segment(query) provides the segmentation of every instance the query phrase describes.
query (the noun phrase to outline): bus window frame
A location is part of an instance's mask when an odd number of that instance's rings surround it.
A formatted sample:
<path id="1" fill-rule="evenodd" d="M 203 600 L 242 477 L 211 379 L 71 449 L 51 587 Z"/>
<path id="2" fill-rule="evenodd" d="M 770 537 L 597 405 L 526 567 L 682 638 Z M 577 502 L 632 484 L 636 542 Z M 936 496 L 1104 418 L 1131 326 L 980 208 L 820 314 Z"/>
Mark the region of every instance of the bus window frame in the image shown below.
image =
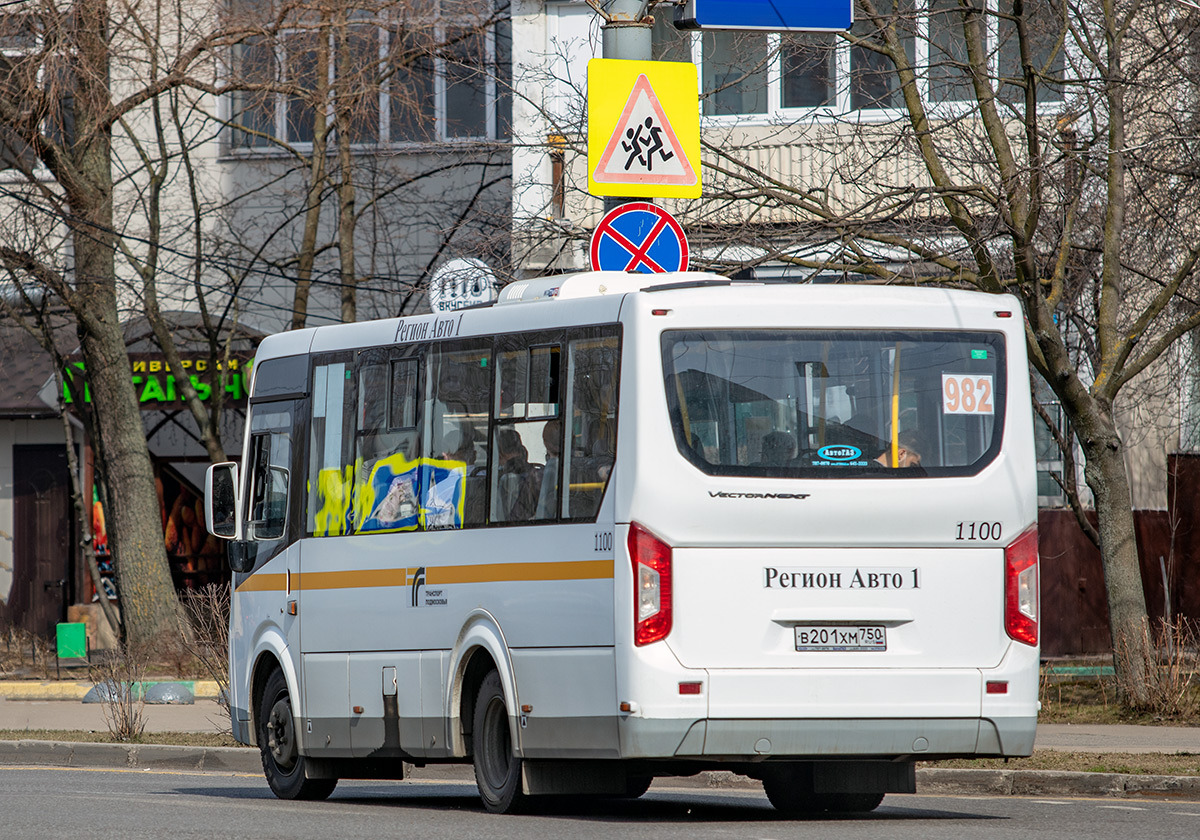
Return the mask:
<path id="1" fill-rule="evenodd" d="M 308 507 L 313 459 L 312 444 L 312 410 L 317 398 L 315 391 L 315 371 L 319 366 L 343 363 L 351 374 L 350 394 L 343 404 L 343 412 L 348 411 L 351 424 L 349 439 L 353 451 L 357 435 L 357 393 L 358 389 L 356 359 L 360 351 L 355 349 L 339 350 L 309 354 L 309 397 L 305 402 L 305 430 L 303 472 L 305 492 L 302 498 L 302 517 L 299 521 L 301 538 L 315 538 L 319 537 L 309 528 L 309 512 Z M 345 429 L 343 420 L 343 457 L 345 454 Z M 351 535 L 350 531 L 344 534 L 333 535 L 327 534 L 320 537 Z"/>
<path id="2" fill-rule="evenodd" d="M 574 381 L 570 376 L 574 363 L 572 356 L 572 345 L 576 342 L 601 340 L 612 337 L 616 339 L 616 362 L 613 380 L 613 400 L 615 408 L 613 419 L 614 430 L 612 455 L 614 469 L 620 445 L 621 389 L 624 361 L 624 326 L 618 322 L 568 327 L 564 349 L 566 356 L 563 361 L 562 379 L 563 405 L 563 449 L 564 457 L 560 457 L 560 492 L 559 519 L 542 521 L 549 522 L 572 523 L 595 523 L 611 483 L 614 470 L 610 470 L 601 489 L 595 514 L 588 516 L 562 516 L 569 491 L 566 479 L 566 469 L 569 461 L 574 459 L 565 456 L 570 443 L 568 426 L 573 424 L 574 395 Z"/>
<path id="3" fill-rule="evenodd" d="M 1008 391 L 1013 385 L 1008 374 L 1008 357 L 1005 334 L 1001 331 L 984 329 L 940 329 L 868 328 L 836 329 L 813 327 L 757 328 L 726 327 L 697 329 L 687 328 L 664 330 L 659 337 L 659 351 L 669 418 L 678 453 L 700 471 L 711 476 L 759 479 L 874 479 L 885 480 L 912 479 L 931 480 L 977 476 L 999 457 L 1007 430 Z M 919 342 L 980 340 L 995 350 L 994 421 L 997 427 L 986 450 L 971 464 L 956 466 L 924 466 L 919 470 L 854 467 L 824 468 L 811 466 L 759 467 L 746 465 L 714 464 L 700 457 L 685 441 L 678 395 L 670 385 L 674 375 L 669 351 L 675 342 L 689 335 L 717 335 L 722 333 L 739 333 L 764 336 L 773 333 L 798 333 L 808 340 L 836 340 L 841 337 L 863 338 L 896 344 L 905 341 Z"/>
<path id="4" fill-rule="evenodd" d="M 250 399 L 246 423 L 248 428 L 252 426 L 254 413 L 262 408 L 285 402 L 289 404 L 292 420 L 292 440 L 288 484 L 288 498 L 284 531 L 278 539 L 248 538 L 248 508 L 251 503 L 254 477 L 252 464 L 240 464 L 239 479 L 242 483 L 241 514 L 243 518 L 242 538 L 231 541 L 229 547 L 231 569 L 235 572 L 235 586 L 266 563 L 303 538 L 303 518 L 305 514 L 305 495 L 301 493 L 296 478 L 307 465 L 306 457 L 309 427 L 309 399 L 305 396 L 297 396 L 293 393 Z M 251 442 L 255 436 L 272 434 L 269 430 L 248 433 Z M 270 551 L 260 551 L 259 546 L 270 546 Z M 252 448 L 248 453 L 252 459 L 254 455 Z"/>
<path id="5" fill-rule="evenodd" d="M 501 528 L 562 523 L 562 472 L 563 466 L 562 449 L 565 439 L 565 429 L 560 421 L 560 453 L 558 468 L 559 501 L 556 507 L 557 513 L 554 517 L 498 521 L 492 519 L 495 459 L 498 452 L 498 437 L 502 429 L 535 424 L 543 425 L 554 420 L 562 420 L 565 403 L 565 363 L 571 328 L 559 328 L 551 330 L 517 331 L 496 335 L 493 344 L 494 365 L 489 413 L 489 448 L 487 510 L 487 527 Z M 559 356 L 558 390 L 555 413 L 548 416 L 528 417 L 529 381 L 534 350 L 557 347 Z M 502 379 L 501 355 L 523 351 L 526 357 L 524 414 L 520 415 L 500 416 L 501 402 L 500 383 Z M 542 481 L 546 477 L 542 461 Z"/>

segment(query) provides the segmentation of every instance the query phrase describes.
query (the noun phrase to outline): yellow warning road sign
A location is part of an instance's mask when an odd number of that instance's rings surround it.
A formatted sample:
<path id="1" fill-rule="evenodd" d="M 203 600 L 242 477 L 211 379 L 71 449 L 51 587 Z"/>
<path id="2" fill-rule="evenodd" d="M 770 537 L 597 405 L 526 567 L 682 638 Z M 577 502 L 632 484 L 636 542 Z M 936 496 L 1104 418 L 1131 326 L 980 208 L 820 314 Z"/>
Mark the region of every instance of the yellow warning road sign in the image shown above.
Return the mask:
<path id="1" fill-rule="evenodd" d="M 686 62 L 638 61 L 593 58 L 588 65 L 588 185 L 590 194 L 601 196 L 695 198 L 701 196 L 698 76 L 696 65 Z"/>

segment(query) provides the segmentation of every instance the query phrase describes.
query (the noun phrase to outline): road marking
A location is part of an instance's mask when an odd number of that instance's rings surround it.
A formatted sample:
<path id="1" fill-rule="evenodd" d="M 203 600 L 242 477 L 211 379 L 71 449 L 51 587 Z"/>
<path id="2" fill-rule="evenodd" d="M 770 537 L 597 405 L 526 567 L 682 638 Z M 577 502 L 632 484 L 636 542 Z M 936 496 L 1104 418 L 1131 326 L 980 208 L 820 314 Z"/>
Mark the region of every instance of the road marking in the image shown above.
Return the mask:
<path id="1" fill-rule="evenodd" d="M 1172 815 L 1197 817 L 1200 817 L 1200 813 L 1192 812 L 1168 812 Z"/>
<path id="2" fill-rule="evenodd" d="M 1133 811 L 1143 811 L 1148 810 L 1144 807 L 1134 806 L 1106 805 L 1101 805 L 1097 808 L 1116 810 Z"/>
<path id="3" fill-rule="evenodd" d="M 1062 806 L 1070 805 L 1071 803 L 1062 801 L 1046 800 L 1033 800 L 1035 804 L 1051 805 Z"/>

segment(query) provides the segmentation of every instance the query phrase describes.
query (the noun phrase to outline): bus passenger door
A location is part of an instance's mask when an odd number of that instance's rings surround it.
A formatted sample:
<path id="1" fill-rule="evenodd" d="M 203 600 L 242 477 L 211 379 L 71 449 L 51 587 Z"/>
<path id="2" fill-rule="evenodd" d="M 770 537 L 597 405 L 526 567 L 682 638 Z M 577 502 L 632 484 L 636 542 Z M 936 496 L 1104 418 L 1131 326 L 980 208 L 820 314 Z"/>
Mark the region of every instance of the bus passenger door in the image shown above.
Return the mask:
<path id="1" fill-rule="evenodd" d="M 351 756 L 351 703 L 349 691 L 350 652 L 364 644 L 365 635 L 359 607 L 364 588 L 343 586 L 347 574 L 355 571 L 355 553 L 350 547 L 356 523 L 352 503 L 354 468 L 355 389 L 352 374 L 352 354 L 341 352 L 314 357 L 309 415 L 306 468 L 301 490 L 302 532 L 304 538 L 297 558 L 302 581 L 298 594 L 301 635 L 298 650 L 303 661 L 303 738 L 307 753 L 330 757 Z M 371 683 L 378 688 L 382 677 L 378 671 Z"/>
<path id="2" fill-rule="evenodd" d="M 276 625 L 287 640 L 286 657 L 290 657 L 294 672 L 299 680 L 300 669 L 299 654 L 300 646 L 297 601 L 299 563 L 298 522 L 300 486 L 294 481 L 302 452 L 295 443 L 301 400 L 279 400 L 254 404 L 251 410 L 247 492 L 245 501 L 246 539 L 244 550 L 253 554 L 253 571 L 277 583 L 253 593 L 253 600 L 243 598 L 243 604 L 253 615 L 243 616 L 241 630 L 231 642 L 235 647 L 234 662 L 250 662 L 252 652 L 245 647 L 254 644 L 253 627 Z"/>

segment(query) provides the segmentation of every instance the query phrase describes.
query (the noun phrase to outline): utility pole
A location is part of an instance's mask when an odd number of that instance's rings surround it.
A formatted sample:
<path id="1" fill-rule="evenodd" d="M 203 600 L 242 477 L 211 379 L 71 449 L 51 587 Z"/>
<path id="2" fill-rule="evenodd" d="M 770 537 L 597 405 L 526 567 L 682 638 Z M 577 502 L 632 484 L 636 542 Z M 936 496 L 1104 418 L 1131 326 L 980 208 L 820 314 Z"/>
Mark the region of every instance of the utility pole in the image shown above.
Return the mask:
<path id="1" fill-rule="evenodd" d="M 605 20 L 602 30 L 602 54 L 605 59 L 652 60 L 652 18 L 646 13 L 654 0 L 604 0 L 600 7 Z M 619 197 L 605 197 L 604 202 L 605 213 L 623 204 L 640 201 L 651 201 L 651 199 Z"/>
<path id="2" fill-rule="evenodd" d="M 602 29 L 603 57 L 608 59 L 652 60 L 652 19 L 646 15 L 652 0 L 607 0 L 602 6 L 607 19 Z"/>

